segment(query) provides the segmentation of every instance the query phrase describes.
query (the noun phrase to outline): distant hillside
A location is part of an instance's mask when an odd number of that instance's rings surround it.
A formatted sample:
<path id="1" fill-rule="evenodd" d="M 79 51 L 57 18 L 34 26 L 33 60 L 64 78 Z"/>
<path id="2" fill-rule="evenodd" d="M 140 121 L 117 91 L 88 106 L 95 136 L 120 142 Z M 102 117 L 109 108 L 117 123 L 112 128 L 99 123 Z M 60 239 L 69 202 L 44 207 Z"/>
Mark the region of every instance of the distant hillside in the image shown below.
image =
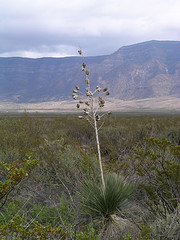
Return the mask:
<path id="1" fill-rule="evenodd" d="M 93 85 L 107 86 L 114 98 L 125 100 L 134 100 L 146 98 L 163 97 L 180 97 L 180 41 L 150 41 L 120 48 L 120 49 L 113 54 L 105 56 L 87 57 L 86 59 L 87 67 L 90 71 L 90 78 Z M 13 57 L 11 58 L 0 58 L 0 101 L 25 102 L 36 102 L 53 100 L 56 101 L 66 99 L 71 97 L 72 91 L 75 85 L 79 84 L 81 88 L 85 88 L 84 75 L 81 70 L 82 61 L 81 57 L 51 58 L 42 58 L 38 59 L 20 58 Z"/>

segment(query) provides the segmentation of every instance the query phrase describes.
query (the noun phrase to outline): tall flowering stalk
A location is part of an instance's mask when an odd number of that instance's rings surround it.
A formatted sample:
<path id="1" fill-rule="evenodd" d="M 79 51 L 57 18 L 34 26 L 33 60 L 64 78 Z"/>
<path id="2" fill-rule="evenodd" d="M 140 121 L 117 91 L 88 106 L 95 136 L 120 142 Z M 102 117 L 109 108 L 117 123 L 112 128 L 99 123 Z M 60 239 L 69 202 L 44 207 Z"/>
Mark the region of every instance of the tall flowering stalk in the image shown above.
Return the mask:
<path id="1" fill-rule="evenodd" d="M 97 97 L 98 93 L 102 92 L 105 96 L 109 95 L 109 90 L 108 92 L 106 87 L 102 90 L 99 86 L 96 86 L 96 90 L 92 91 L 89 79 L 89 74 L 90 72 L 86 69 L 86 65 L 84 57 L 81 50 L 77 52 L 81 55 L 83 59 L 82 70 L 85 74 L 85 82 L 87 85 L 85 94 L 81 93 L 79 86 L 76 86 L 73 92 L 72 96 L 74 100 L 78 100 L 78 98 L 80 98 L 76 106 L 78 108 L 83 108 L 84 115 L 83 116 L 79 116 L 80 119 L 86 119 L 91 125 L 94 128 L 95 132 L 97 147 L 98 155 L 100 170 L 101 177 L 103 189 L 105 189 L 105 184 L 103 171 L 101 153 L 100 149 L 99 136 L 98 132 L 103 124 L 103 121 L 99 127 L 98 121 L 99 122 L 105 116 L 109 115 L 111 113 L 109 112 L 104 114 L 100 114 L 98 113 L 99 109 L 104 107 L 105 103 L 105 102 L 102 96 Z"/>

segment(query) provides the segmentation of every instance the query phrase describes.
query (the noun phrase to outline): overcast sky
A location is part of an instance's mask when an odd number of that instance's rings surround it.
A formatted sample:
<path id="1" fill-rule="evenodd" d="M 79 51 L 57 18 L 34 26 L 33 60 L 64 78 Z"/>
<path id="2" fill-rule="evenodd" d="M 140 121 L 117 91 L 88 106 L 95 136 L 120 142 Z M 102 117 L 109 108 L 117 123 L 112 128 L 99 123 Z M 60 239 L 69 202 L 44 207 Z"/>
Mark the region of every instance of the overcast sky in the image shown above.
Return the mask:
<path id="1" fill-rule="evenodd" d="M 133 44 L 140 42 L 152 40 L 180 40 L 180 0 L 86 0 L 0 0 L 0 56 L 4 57 L 8 56 L 41 57 L 47 56 L 58 57 L 76 55 L 79 48 L 81 48 L 86 56 L 110 54 L 119 49 L 120 47 Z"/>

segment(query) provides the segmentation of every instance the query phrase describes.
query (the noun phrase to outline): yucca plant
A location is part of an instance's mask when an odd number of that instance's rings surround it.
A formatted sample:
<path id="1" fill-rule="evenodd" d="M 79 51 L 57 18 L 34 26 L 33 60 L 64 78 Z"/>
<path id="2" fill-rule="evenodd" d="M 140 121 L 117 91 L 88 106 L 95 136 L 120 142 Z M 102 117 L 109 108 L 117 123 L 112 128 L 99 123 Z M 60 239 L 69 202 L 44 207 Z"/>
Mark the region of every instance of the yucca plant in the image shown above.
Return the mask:
<path id="1" fill-rule="evenodd" d="M 105 189 L 102 185 L 89 180 L 86 180 L 81 187 L 79 191 L 82 214 L 86 217 L 90 216 L 94 219 L 100 219 L 107 223 L 115 221 L 117 216 L 129 202 L 131 199 L 134 188 L 133 184 L 129 184 L 124 178 L 115 174 L 109 174 L 105 175 Z"/>
<path id="2" fill-rule="evenodd" d="M 86 119 L 94 129 L 95 131 L 96 140 L 97 146 L 98 156 L 100 168 L 100 172 L 103 188 L 105 187 L 104 176 L 102 164 L 101 154 L 100 147 L 98 131 L 100 130 L 103 124 L 103 121 L 99 126 L 99 122 L 106 116 L 110 114 L 111 114 L 111 112 L 99 114 L 99 109 L 104 107 L 105 103 L 105 101 L 103 95 L 108 96 L 109 92 L 107 88 L 102 89 L 98 86 L 96 86 L 96 90 L 92 91 L 89 79 L 89 74 L 90 74 L 89 70 L 86 69 L 86 65 L 82 50 L 78 50 L 79 54 L 82 56 L 83 60 L 82 66 L 82 70 L 85 74 L 85 82 L 87 85 L 86 89 L 86 93 L 84 95 L 80 90 L 79 86 L 75 86 L 75 88 L 72 95 L 73 99 L 76 100 L 79 98 L 79 100 L 76 106 L 79 110 L 79 108 L 83 108 L 84 116 L 79 116 L 79 119 Z M 98 93 L 102 93 L 102 95 L 97 96 Z"/>
<path id="3" fill-rule="evenodd" d="M 78 100 L 76 107 L 79 109 L 83 108 L 84 115 L 78 117 L 81 119 L 86 119 L 91 125 L 95 131 L 98 155 L 100 170 L 101 182 L 97 183 L 87 180 L 83 183 L 78 193 L 81 212 L 84 217 L 89 217 L 93 220 L 99 220 L 103 223 L 102 234 L 109 232 L 107 230 L 111 225 L 111 223 L 116 223 L 119 225 L 123 225 L 123 219 L 118 216 L 124 206 L 130 201 L 131 197 L 134 187 L 132 184 L 128 184 L 122 177 L 115 174 L 109 174 L 104 176 L 101 155 L 99 139 L 99 131 L 103 125 L 102 119 L 106 116 L 110 114 L 110 112 L 106 113 L 99 113 L 99 110 L 103 108 L 105 104 L 104 96 L 108 96 L 109 92 L 106 87 L 102 89 L 98 86 L 92 92 L 89 77 L 89 72 L 86 68 L 86 64 L 81 50 L 79 50 L 79 54 L 81 55 L 83 59 L 82 70 L 85 74 L 85 81 L 87 85 L 86 94 L 81 93 L 79 86 L 76 86 L 74 90 L 72 95 L 73 99 Z"/>
<path id="4" fill-rule="evenodd" d="M 82 185 L 79 190 L 79 203 L 80 215 L 85 222 L 87 221 L 94 222 L 94 226 L 99 229 L 100 234 L 98 239 L 121 239 L 126 229 L 132 225 L 128 220 L 123 217 L 127 209 L 125 209 L 127 205 L 132 199 L 132 194 L 134 190 L 134 186 L 125 181 L 123 177 L 119 176 L 114 173 L 114 174 L 105 175 L 105 187 L 100 183 L 96 183 L 87 179 Z"/>

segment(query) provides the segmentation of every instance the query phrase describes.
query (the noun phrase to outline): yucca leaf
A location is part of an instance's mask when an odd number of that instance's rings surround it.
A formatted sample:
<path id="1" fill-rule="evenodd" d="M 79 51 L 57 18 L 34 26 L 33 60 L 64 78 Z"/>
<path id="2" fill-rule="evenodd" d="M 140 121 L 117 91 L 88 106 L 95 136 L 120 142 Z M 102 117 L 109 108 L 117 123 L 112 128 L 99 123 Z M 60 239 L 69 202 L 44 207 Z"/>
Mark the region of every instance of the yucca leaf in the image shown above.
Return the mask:
<path id="1" fill-rule="evenodd" d="M 93 218 L 110 218 L 111 215 L 121 211 L 124 206 L 131 200 L 132 192 L 134 191 L 134 187 L 133 185 L 126 182 L 122 177 L 115 174 L 110 174 L 106 176 L 105 177 L 105 188 L 103 188 L 102 184 L 93 182 L 88 180 L 84 182 L 79 192 L 80 203 L 81 209 L 83 215 L 89 215 Z"/>

